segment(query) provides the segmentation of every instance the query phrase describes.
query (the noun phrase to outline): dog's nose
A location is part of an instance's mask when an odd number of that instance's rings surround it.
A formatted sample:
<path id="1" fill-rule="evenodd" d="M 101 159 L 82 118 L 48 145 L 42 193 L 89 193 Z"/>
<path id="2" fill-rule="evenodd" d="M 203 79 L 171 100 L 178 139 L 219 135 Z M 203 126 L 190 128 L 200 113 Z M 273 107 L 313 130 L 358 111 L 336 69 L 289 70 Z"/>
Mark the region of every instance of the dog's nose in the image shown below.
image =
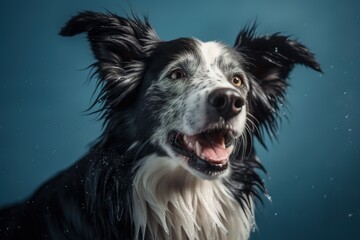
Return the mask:
<path id="1" fill-rule="evenodd" d="M 213 91 L 209 94 L 208 98 L 209 108 L 210 112 L 212 112 L 224 118 L 225 119 L 229 119 L 235 116 L 241 111 L 242 107 L 244 104 L 244 100 L 243 98 L 238 91 L 235 90 L 230 88 L 221 88 Z"/>

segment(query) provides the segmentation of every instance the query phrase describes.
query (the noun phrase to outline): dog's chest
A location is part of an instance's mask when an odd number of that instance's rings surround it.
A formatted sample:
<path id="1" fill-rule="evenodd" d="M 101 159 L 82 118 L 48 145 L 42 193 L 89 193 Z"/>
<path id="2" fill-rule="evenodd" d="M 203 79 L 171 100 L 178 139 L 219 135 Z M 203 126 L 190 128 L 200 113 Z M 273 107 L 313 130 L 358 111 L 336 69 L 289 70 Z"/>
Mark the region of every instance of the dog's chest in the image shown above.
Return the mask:
<path id="1" fill-rule="evenodd" d="M 225 180 L 203 180 L 193 176 L 180 166 L 176 166 L 170 158 L 166 157 L 159 157 L 154 154 L 143 158 L 137 168 L 134 180 L 132 193 L 130 193 L 130 199 L 132 199 L 132 218 L 135 228 L 135 235 L 137 239 L 141 239 L 144 233 L 151 239 L 248 239 L 249 233 L 253 225 L 252 210 L 241 208 L 239 203 L 234 199 L 229 191 L 222 182 Z"/>

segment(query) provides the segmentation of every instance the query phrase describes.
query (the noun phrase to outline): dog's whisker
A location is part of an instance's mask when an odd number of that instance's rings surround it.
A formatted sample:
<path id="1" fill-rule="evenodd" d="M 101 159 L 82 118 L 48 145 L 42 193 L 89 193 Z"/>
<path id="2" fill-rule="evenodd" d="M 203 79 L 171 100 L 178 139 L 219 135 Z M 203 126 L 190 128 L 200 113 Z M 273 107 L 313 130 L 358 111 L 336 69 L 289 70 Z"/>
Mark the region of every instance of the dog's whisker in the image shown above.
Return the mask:
<path id="1" fill-rule="evenodd" d="M 259 135 L 261 135 L 261 132 L 258 127 L 260 125 L 258 121 L 252 114 L 248 112 L 247 115 L 247 119 L 251 125 L 249 134 L 251 134 L 252 130 L 251 132 L 251 129 L 254 128 L 256 133 Z"/>
<path id="2" fill-rule="evenodd" d="M 249 149 L 253 149 L 253 141 L 252 137 L 247 137 L 249 138 L 246 138 L 247 143 L 248 143 L 251 145 L 247 148 Z M 246 124 L 245 126 L 245 130 L 247 131 L 248 136 L 251 136 L 252 135 L 252 131 L 250 127 Z M 246 157 L 250 157 L 248 156 L 252 153 L 250 151 L 248 152 Z"/>
<path id="3" fill-rule="evenodd" d="M 137 149 L 135 153 L 133 158 L 134 160 L 135 163 L 138 159 L 138 157 L 141 152 L 146 146 L 150 141 L 150 139 L 147 140 L 140 145 Z"/>

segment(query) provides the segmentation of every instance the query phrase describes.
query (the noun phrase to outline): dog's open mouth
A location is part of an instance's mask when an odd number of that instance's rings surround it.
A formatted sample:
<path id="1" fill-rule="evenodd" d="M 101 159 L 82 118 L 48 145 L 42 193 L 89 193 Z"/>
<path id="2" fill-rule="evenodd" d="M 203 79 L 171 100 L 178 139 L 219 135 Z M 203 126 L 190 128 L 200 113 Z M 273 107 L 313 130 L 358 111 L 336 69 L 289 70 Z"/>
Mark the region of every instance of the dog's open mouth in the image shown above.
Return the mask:
<path id="1" fill-rule="evenodd" d="M 169 136 L 171 145 L 175 152 L 185 157 L 188 161 L 188 166 L 204 174 L 211 176 L 215 176 L 225 172 L 228 166 L 228 162 L 234 148 L 234 133 L 229 129 L 213 129 L 189 136 L 176 131 L 172 131 Z"/>

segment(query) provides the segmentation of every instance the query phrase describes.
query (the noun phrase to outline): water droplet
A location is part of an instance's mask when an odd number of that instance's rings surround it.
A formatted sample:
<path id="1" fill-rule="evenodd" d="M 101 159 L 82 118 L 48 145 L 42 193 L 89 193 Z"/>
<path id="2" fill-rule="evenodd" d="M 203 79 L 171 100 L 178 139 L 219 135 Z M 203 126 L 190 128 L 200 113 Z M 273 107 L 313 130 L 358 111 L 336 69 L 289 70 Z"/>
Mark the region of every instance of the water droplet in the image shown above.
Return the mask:
<path id="1" fill-rule="evenodd" d="M 349 127 L 348 132 L 351 132 L 353 130 L 350 128 Z"/>
<path id="2" fill-rule="evenodd" d="M 349 115 L 348 113 L 347 115 L 346 113 L 345 118 L 348 119 Z"/>
<path id="3" fill-rule="evenodd" d="M 332 65 L 329 67 L 332 69 L 335 67 Z"/>
<path id="4" fill-rule="evenodd" d="M 277 216 L 278 214 L 276 211 L 274 215 Z"/>
<path id="5" fill-rule="evenodd" d="M 272 197 L 267 193 L 266 192 L 265 197 L 271 202 L 272 201 Z"/>
<path id="6" fill-rule="evenodd" d="M 278 47 L 275 47 L 275 51 L 277 54 L 278 51 Z"/>
<path id="7" fill-rule="evenodd" d="M 326 200 L 327 196 L 326 193 L 325 195 L 324 193 L 323 198 L 325 198 Z"/>
<path id="8" fill-rule="evenodd" d="M 349 213 L 348 216 L 350 219 L 353 215 L 353 213 Z"/>
<path id="9" fill-rule="evenodd" d="M 315 185 L 312 185 L 312 189 L 316 188 L 315 187 Z"/>
<path id="10" fill-rule="evenodd" d="M 347 91 L 343 91 L 345 92 L 342 94 L 347 95 Z"/>

